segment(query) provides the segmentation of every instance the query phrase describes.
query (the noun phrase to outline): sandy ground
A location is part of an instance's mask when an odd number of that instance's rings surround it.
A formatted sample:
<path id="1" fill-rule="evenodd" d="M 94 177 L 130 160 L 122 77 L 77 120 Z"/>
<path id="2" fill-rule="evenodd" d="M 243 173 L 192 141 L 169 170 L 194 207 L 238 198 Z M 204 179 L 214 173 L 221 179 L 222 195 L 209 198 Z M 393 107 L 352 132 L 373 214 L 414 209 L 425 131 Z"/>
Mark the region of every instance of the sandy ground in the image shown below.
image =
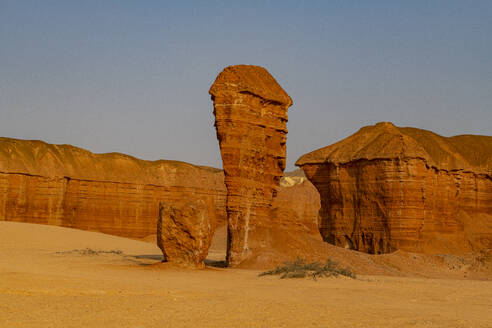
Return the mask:
<path id="1" fill-rule="evenodd" d="M 152 244 L 96 233 L 50 226 L 7 222 L 0 222 L 0 327 L 285 327 L 492 327 L 492 280 L 412 278 L 362 275 L 355 280 L 348 278 L 326 278 L 315 281 L 307 279 L 281 280 L 276 277 L 257 277 L 259 271 L 249 270 L 210 268 L 203 270 L 182 270 L 160 263 L 160 250 Z"/>

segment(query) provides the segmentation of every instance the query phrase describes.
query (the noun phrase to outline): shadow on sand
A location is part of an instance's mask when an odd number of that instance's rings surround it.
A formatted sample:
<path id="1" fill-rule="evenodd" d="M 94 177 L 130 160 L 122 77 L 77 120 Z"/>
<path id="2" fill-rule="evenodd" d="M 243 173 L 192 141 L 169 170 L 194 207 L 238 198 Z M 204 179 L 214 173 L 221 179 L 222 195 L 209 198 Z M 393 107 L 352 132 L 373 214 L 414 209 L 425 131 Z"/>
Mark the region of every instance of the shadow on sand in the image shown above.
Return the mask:
<path id="1" fill-rule="evenodd" d="M 137 261 L 140 260 L 147 260 L 163 262 L 163 256 L 161 255 L 126 255 L 125 257 L 132 262 L 141 266 L 145 266 L 154 264 L 156 262 L 144 261 Z M 220 260 L 206 259 L 204 262 L 206 266 L 218 268 L 227 268 L 227 262 L 224 260 Z"/>
<path id="2" fill-rule="evenodd" d="M 219 268 L 226 268 L 227 266 L 227 262 L 224 260 L 216 260 L 206 259 L 204 262 L 206 266 L 214 267 Z"/>

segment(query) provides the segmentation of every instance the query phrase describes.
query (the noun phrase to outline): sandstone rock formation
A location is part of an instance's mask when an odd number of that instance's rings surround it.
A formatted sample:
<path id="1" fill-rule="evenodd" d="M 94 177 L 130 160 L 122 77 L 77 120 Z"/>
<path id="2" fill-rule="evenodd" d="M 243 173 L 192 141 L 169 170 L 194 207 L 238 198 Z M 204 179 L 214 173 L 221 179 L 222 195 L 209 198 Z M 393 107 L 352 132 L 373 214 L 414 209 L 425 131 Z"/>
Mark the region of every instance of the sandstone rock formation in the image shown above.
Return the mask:
<path id="1" fill-rule="evenodd" d="M 324 240 L 336 245 L 371 253 L 386 253 L 399 249 L 410 251 L 432 253 L 462 253 L 483 248 L 492 248 L 492 137 L 467 135 L 446 138 L 429 131 L 412 128 L 399 128 L 390 123 L 379 123 L 361 129 L 353 135 L 337 143 L 302 156 L 297 162 L 320 193 L 322 206 L 320 229 Z"/>
<path id="2" fill-rule="evenodd" d="M 275 215 L 272 216 L 273 224 L 272 229 L 276 229 L 274 225 L 283 227 L 292 230 L 294 226 L 301 226 L 308 234 L 319 237 L 320 236 L 319 227 L 319 222 L 320 198 L 319 193 L 310 181 L 304 176 L 299 174 L 294 176 L 292 173 L 283 177 L 280 181 L 280 187 L 277 194 L 272 203 L 272 209 L 278 213 L 288 211 L 291 213 L 290 217 L 297 218 L 292 220 L 292 227 L 285 221 L 283 216 Z"/>
<path id="3" fill-rule="evenodd" d="M 273 200 L 268 219 L 264 219 L 261 223 L 262 241 L 261 247 L 255 249 L 255 252 L 251 254 L 247 261 L 241 263 L 240 267 L 261 269 L 273 267 L 298 256 L 315 260 L 326 259 L 327 249 L 328 244 L 322 241 L 318 226 L 318 221 L 320 205 L 320 198 L 317 189 L 309 182 L 300 169 L 294 172 L 286 172 L 279 182 L 281 186 L 276 196 Z M 223 260 L 226 253 L 227 241 L 227 226 L 221 226 L 216 228 L 211 248 L 209 252 L 209 259 L 217 261 Z"/>
<path id="4" fill-rule="evenodd" d="M 197 200 L 176 206 L 165 202 L 160 202 L 159 213 L 159 217 L 157 227 L 157 245 L 162 250 L 165 261 L 183 266 L 204 267 L 204 260 L 206 259 L 211 242 L 213 233 L 212 226 L 208 216 L 208 210 L 204 200 Z"/>
<path id="5" fill-rule="evenodd" d="M 315 187 L 307 180 L 302 181 L 303 176 L 295 175 L 281 178 L 281 184 L 290 186 L 281 187 L 273 200 L 272 205 L 268 212 L 268 217 L 263 217 L 256 225 L 254 238 L 259 241 L 258 246 L 253 249 L 249 255 L 239 266 L 247 268 L 270 268 L 297 257 L 307 258 L 313 261 L 321 259 L 325 260 L 328 255 L 327 243 L 322 241 L 318 225 L 318 220 L 320 205 L 320 199 L 319 194 Z M 297 183 L 292 184 L 292 180 L 297 180 Z"/>
<path id="6" fill-rule="evenodd" d="M 292 104 L 292 100 L 276 81 L 264 68 L 256 66 L 239 65 L 225 68 L 217 77 L 209 92 L 214 103 L 215 124 L 221 152 L 227 190 L 228 237 L 227 261 L 229 265 L 234 266 L 245 260 L 258 249 L 265 246 L 264 236 L 268 227 L 263 224 L 269 219 L 271 203 L 279 187 L 279 181 L 285 168 L 287 123 L 287 110 Z"/>
<path id="7" fill-rule="evenodd" d="M 208 214 L 213 226 L 225 224 L 226 219 L 225 203 L 226 195 L 222 171 L 214 168 L 197 166 L 177 161 L 145 161 L 117 153 L 97 154 L 69 145 L 53 145 L 38 141 L 34 141 L 0 138 L 0 220 L 47 224 L 95 231 L 127 237 L 140 238 L 151 235 L 155 236 L 160 200 L 178 206 L 189 201 L 201 199 L 207 204 Z"/>
<path id="8" fill-rule="evenodd" d="M 56 225 L 134 238 L 144 238 L 155 243 L 157 220 L 159 216 L 159 202 L 163 201 L 175 207 L 179 207 L 190 201 L 204 200 L 209 211 L 208 215 L 213 229 L 226 225 L 226 189 L 222 170 L 192 165 L 187 163 L 171 161 L 144 161 L 120 154 L 94 154 L 85 150 L 67 145 L 51 145 L 43 142 L 0 138 L 0 220 Z M 317 227 L 317 220 L 320 204 L 318 191 L 298 173 L 282 179 L 278 195 L 273 202 L 270 220 L 263 223 L 268 233 L 260 251 L 268 251 L 271 259 L 265 262 L 265 256 L 257 254 L 266 266 L 273 265 L 272 259 L 288 260 L 297 255 L 304 256 L 312 252 L 305 239 L 321 240 Z M 291 239 L 302 240 L 296 243 Z M 288 243 L 285 238 L 291 238 Z"/>

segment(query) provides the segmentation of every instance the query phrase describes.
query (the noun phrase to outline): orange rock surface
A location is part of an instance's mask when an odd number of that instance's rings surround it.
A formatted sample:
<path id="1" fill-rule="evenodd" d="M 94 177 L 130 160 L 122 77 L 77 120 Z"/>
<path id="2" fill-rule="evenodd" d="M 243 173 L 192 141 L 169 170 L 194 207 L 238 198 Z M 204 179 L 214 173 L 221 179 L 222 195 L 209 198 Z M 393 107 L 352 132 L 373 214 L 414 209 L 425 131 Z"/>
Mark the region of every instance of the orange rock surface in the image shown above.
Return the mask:
<path id="1" fill-rule="evenodd" d="M 226 225 L 226 189 L 222 170 L 192 165 L 187 163 L 171 161 L 144 161 L 120 154 L 95 154 L 79 148 L 67 145 L 52 145 L 43 142 L 0 138 L 0 220 L 56 225 L 134 238 L 147 237 L 155 242 L 156 228 L 159 215 L 159 202 L 163 201 L 178 208 L 190 201 L 204 200 L 207 206 L 209 219 L 213 228 Z M 283 179 L 278 194 L 273 203 L 273 217 L 263 223 L 270 234 L 269 240 L 279 240 L 278 244 L 266 243 L 265 248 L 280 247 L 279 251 L 285 251 L 284 241 L 287 236 L 314 238 L 321 240 L 317 227 L 317 221 L 320 204 L 318 193 L 309 181 L 296 172 Z M 295 248 L 296 243 L 289 242 Z"/>
<path id="2" fill-rule="evenodd" d="M 69 145 L 53 145 L 38 141 L 34 141 L 0 138 L 0 220 L 47 224 L 100 232 L 134 238 L 141 238 L 150 235 L 155 235 L 160 201 L 165 201 L 176 206 L 192 200 L 202 199 L 207 206 L 210 220 L 214 226 L 224 224 L 226 218 L 225 203 L 226 193 L 221 170 L 208 167 L 202 167 L 176 161 L 145 161 L 117 153 L 97 154 Z"/>
<path id="3" fill-rule="evenodd" d="M 428 253 L 462 253 L 483 248 L 492 248 L 492 137 L 484 136 L 463 135 L 446 138 L 429 131 L 412 128 L 399 128 L 390 123 L 379 123 L 361 129 L 353 135 L 337 143 L 302 156 L 297 162 L 320 193 L 322 206 L 320 229 L 324 240 L 336 245 L 371 253 L 387 253 L 398 249 Z"/>
<path id="4" fill-rule="evenodd" d="M 157 227 L 157 244 L 163 253 L 164 257 L 164 261 L 183 266 L 187 266 L 203 268 L 212 239 L 213 231 L 211 223 L 208 216 L 207 206 L 203 200 L 197 200 L 188 202 L 184 204 L 175 205 L 164 202 L 160 202 L 159 213 L 159 217 Z"/>
<path id="5" fill-rule="evenodd" d="M 280 187 L 277 194 L 272 203 L 272 207 L 278 214 L 272 216 L 272 230 L 276 230 L 275 225 L 278 226 L 282 225 L 286 228 L 290 229 L 301 226 L 308 234 L 320 238 L 319 225 L 320 196 L 317 190 L 309 180 L 303 175 L 292 175 L 281 178 Z M 279 212 L 283 212 L 288 211 L 293 219 L 290 227 L 285 220 L 285 216 Z"/>
<path id="6" fill-rule="evenodd" d="M 282 178 L 280 182 L 281 186 L 268 211 L 268 217 L 264 217 L 255 224 L 255 238 L 258 242 L 258 246 L 254 248 L 248 258 L 239 264 L 239 267 L 248 268 L 270 268 L 294 259 L 298 256 L 312 261 L 325 260 L 330 254 L 329 245 L 322 240 L 318 226 L 318 221 L 320 205 L 320 199 L 318 191 L 305 177 L 297 175 L 290 175 Z M 293 184 L 290 178 L 294 178 L 298 181 Z"/>
<path id="7" fill-rule="evenodd" d="M 217 77 L 209 92 L 214 103 L 215 124 L 221 152 L 227 190 L 228 240 L 227 263 L 232 266 L 240 264 L 260 249 L 268 247 L 265 238 L 270 225 L 265 223 L 269 220 L 272 201 L 279 187 L 279 181 L 285 168 L 287 123 L 287 110 L 292 104 L 292 100 L 271 75 L 264 68 L 256 66 L 239 65 L 225 68 Z"/>

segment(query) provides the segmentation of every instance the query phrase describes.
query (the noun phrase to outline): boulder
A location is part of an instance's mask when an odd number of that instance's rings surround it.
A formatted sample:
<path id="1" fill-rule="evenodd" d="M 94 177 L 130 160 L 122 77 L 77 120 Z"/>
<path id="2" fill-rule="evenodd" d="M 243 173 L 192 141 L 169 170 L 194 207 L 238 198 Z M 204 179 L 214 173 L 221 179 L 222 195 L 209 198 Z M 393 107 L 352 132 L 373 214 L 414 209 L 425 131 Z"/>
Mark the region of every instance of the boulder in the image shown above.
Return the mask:
<path id="1" fill-rule="evenodd" d="M 164 261 L 183 266 L 202 268 L 206 259 L 213 235 L 213 231 L 211 223 L 209 219 L 207 207 L 201 199 L 177 206 L 162 201 L 159 206 L 159 217 L 157 225 L 157 244 L 163 253 L 164 257 Z"/>

